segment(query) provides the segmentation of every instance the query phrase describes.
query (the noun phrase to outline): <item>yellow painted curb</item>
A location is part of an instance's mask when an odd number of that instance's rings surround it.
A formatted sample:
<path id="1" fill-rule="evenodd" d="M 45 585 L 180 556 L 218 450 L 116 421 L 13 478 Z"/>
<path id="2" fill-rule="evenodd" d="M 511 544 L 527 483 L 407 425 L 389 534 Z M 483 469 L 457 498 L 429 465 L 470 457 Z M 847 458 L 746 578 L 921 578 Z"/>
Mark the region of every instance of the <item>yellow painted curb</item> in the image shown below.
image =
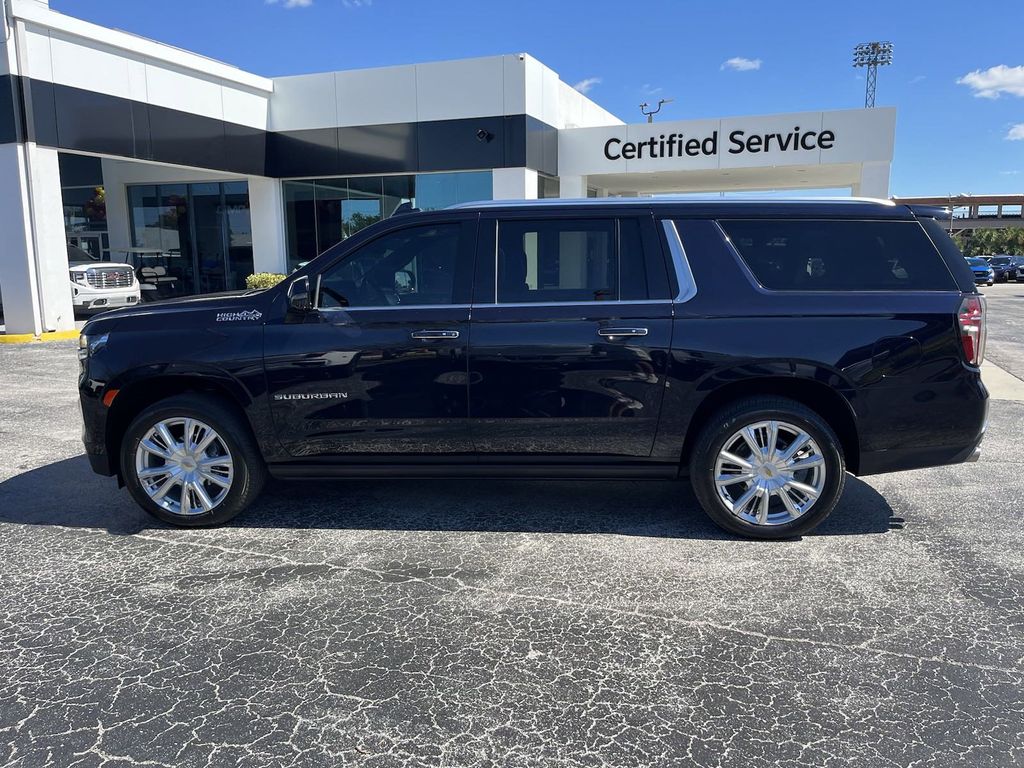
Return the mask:
<path id="1" fill-rule="evenodd" d="M 39 335 L 29 334 L 6 334 L 0 333 L 0 344 L 6 343 L 11 344 L 26 343 L 44 341 L 71 340 L 79 338 L 80 332 L 74 329 L 73 331 L 68 331 L 46 332 Z"/>

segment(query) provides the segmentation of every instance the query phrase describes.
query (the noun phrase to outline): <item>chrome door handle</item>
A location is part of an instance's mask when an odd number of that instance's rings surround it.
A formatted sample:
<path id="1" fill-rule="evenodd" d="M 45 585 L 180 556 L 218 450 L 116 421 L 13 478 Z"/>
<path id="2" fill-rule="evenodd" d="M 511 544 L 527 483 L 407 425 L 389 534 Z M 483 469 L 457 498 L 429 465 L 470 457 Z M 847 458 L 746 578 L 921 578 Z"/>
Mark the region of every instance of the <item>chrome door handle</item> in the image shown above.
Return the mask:
<path id="1" fill-rule="evenodd" d="M 642 337 L 648 335 L 648 329 L 640 327 L 626 327 L 624 328 L 605 328 L 599 329 L 598 334 L 603 337 L 609 338 L 626 337 Z"/>
<path id="2" fill-rule="evenodd" d="M 434 329 L 432 330 L 424 330 L 414 331 L 410 333 L 412 339 L 426 340 L 457 339 L 461 333 L 457 330 L 446 330 Z"/>

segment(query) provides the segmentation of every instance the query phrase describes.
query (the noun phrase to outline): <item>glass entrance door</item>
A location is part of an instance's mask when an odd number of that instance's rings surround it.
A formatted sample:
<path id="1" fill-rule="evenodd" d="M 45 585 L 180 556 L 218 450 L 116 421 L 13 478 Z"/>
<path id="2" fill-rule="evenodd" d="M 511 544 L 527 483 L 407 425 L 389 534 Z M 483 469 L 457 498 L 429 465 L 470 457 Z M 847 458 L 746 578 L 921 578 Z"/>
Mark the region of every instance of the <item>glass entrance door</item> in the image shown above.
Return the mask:
<path id="1" fill-rule="evenodd" d="M 223 207 L 225 219 L 225 236 L 227 259 L 226 266 L 227 290 L 239 290 L 245 288 L 245 279 L 254 272 L 252 232 L 248 187 L 246 182 L 232 182 L 223 184 Z"/>
<path id="2" fill-rule="evenodd" d="M 197 292 L 203 294 L 223 291 L 227 290 L 226 269 L 225 237 L 221 196 L 221 185 L 217 183 L 191 185 L 191 201 L 195 230 L 195 239 L 198 283 Z"/>

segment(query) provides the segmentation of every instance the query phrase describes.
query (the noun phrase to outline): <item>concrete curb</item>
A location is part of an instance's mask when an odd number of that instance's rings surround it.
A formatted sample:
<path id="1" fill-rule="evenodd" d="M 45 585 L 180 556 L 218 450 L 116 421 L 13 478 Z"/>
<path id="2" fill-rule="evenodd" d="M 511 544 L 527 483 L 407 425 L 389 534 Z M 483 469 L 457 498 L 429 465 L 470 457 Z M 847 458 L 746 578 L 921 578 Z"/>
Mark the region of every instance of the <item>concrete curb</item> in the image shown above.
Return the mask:
<path id="1" fill-rule="evenodd" d="M 0 344 L 13 344 L 77 339 L 80 333 L 77 329 L 70 331 L 45 332 L 39 335 L 31 334 L 10 334 L 0 333 Z"/>
<path id="2" fill-rule="evenodd" d="M 990 396 L 993 400 L 999 400 L 1024 401 L 1024 381 L 1012 374 L 995 363 L 986 360 L 981 364 L 982 380 L 989 392 Z"/>

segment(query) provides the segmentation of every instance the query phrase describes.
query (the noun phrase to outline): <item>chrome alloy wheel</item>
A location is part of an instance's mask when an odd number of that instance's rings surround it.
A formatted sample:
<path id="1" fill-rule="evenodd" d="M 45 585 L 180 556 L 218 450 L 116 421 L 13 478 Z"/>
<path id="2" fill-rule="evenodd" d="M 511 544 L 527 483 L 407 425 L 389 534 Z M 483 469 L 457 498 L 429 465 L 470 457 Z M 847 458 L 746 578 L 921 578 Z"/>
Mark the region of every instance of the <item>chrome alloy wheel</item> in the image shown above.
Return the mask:
<path id="1" fill-rule="evenodd" d="M 753 525 L 770 526 L 786 524 L 806 514 L 822 494 L 826 479 L 825 459 L 820 447 L 804 430 L 786 422 L 770 420 L 749 424 L 735 433 L 724 443 L 715 463 L 715 484 L 720 499 L 736 518 Z"/>
<path id="2" fill-rule="evenodd" d="M 135 457 L 135 471 L 141 486 L 151 500 L 172 514 L 189 516 L 207 513 L 223 501 L 230 490 L 234 476 L 232 458 L 225 442 L 209 425 L 193 418 L 181 417 L 162 420 L 149 429 L 139 443 Z"/>

